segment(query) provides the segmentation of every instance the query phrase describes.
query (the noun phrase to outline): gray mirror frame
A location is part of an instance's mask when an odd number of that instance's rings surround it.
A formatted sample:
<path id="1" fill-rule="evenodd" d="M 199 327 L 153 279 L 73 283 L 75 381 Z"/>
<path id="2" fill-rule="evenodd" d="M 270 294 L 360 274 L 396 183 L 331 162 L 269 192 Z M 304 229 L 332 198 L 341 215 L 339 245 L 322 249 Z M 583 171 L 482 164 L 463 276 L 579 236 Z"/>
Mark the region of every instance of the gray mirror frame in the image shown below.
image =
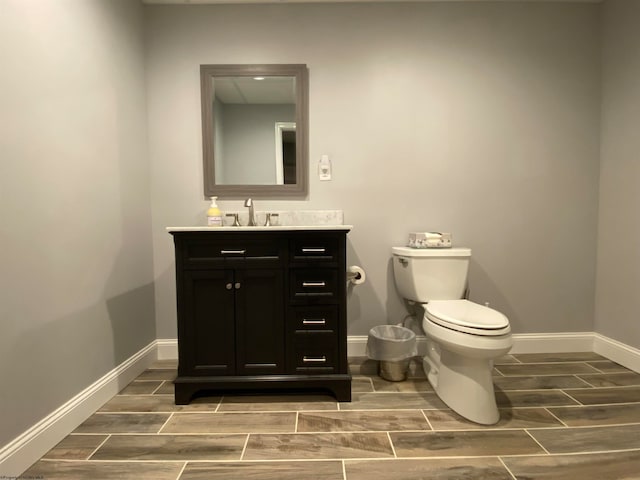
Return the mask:
<path id="1" fill-rule="evenodd" d="M 306 64 L 266 64 L 236 65 L 229 64 L 225 65 L 200 65 L 202 124 L 204 188 L 205 199 L 211 196 L 242 197 L 246 196 L 268 198 L 303 196 L 307 195 L 308 169 L 308 72 Z M 213 111 L 213 95 L 211 78 L 218 76 L 293 76 L 296 80 L 296 183 L 283 185 L 216 185 L 215 179 Z"/>

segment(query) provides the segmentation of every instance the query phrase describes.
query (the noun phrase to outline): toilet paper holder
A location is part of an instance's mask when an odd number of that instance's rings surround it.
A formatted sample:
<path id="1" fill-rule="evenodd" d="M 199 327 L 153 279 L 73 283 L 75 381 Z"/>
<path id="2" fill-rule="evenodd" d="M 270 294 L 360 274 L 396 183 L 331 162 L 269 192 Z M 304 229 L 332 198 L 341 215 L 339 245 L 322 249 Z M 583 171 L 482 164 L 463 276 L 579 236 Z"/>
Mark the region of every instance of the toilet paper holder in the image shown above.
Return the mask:
<path id="1" fill-rule="evenodd" d="M 360 272 L 356 272 L 348 271 L 347 274 L 347 280 L 357 280 L 361 279 L 362 276 Z"/>
<path id="2" fill-rule="evenodd" d="M 349 266 L 346 273 L 347 282 L 355 285 L 359 285 L 365 282 L 366 276 L 364 271 L 361 267 L 357 266 Z"/>

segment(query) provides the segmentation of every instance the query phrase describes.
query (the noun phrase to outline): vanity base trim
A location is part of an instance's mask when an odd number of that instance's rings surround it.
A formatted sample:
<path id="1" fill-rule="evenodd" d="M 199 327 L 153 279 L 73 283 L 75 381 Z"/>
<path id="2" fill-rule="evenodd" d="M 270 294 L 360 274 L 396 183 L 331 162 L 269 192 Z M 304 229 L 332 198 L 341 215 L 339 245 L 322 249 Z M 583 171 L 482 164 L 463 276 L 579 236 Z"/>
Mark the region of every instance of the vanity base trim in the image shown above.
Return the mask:
<path id="1" fill-rule="evenodd" d="M 283 393 L 290 393 L 329 392 L 340 402 L 351 402 L 351 375 L 345 374 L 333 374 L 329 375 L 285 375 L 251 376 L 199 377 L 180 376 L 174 381 L 175 393 L 175 404 L 184 406 L 190 402 L 195 393 L 201 391 L 218 392 L 227 394 L 232 393 L 272 393 L 279 390 Z"/>

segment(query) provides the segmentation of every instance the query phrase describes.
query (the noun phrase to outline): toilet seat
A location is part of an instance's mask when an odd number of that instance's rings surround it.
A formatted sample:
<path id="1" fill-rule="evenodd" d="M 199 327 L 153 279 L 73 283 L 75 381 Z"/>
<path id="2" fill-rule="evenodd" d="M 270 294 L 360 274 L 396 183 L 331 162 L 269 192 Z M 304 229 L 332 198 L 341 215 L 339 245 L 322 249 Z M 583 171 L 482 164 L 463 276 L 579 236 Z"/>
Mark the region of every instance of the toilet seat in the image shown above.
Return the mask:
<path id="1" fill-rule="evenodd" d="M 509 322 L 506 316 L 499 312 L 488 307 L 477 304 L 467 300 L 434 300 L 424 305 L 425 315 L 432 322 L 446 328 L 460 332 L 481 336 L 495 336 L 504 335 L 510 332 Z"/>

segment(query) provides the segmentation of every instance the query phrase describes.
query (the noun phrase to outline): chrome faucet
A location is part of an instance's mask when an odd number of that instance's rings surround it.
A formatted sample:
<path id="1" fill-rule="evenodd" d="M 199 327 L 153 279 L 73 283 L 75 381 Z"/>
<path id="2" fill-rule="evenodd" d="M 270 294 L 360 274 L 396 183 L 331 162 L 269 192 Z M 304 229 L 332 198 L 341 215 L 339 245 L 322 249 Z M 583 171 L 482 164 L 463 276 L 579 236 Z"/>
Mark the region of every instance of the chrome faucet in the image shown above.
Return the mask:
<path id="1" fill-rule="evenodd" d="M 249 215 L 248 226 L 256 226 L 255 214 L 254 209 L 253 202 L 251 198 L 249 198 L 245 200 L 244 206 L 249 208 Z"/>

